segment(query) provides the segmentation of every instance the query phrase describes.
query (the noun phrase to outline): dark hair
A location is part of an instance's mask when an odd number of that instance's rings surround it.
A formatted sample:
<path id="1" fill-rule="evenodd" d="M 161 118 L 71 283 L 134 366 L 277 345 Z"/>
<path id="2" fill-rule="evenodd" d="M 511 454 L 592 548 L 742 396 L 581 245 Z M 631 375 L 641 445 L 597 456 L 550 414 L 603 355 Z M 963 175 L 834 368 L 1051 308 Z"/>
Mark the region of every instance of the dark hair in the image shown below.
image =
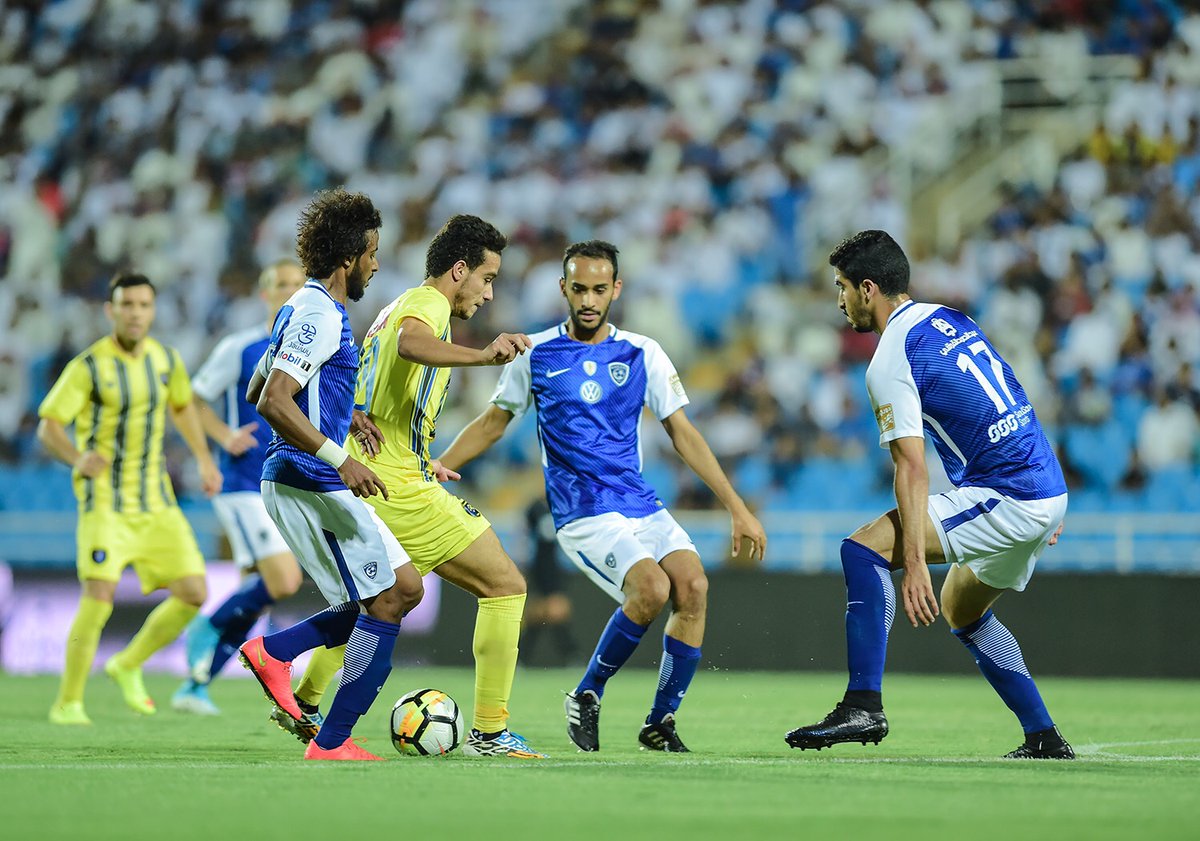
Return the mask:
<path id="1" fill-rule="evenodd" d="M 464 261 L 469 269 L 474 270 L 485 261 L 485 250 L 500 254 L 507 245 L 507 238 L 492 224 L 476 216 L 463 214 L 458 214 L 449 219 L 430 242 L 426 254 L 425 277 L 430 278 L 439 277 L 448 271 L 460 260 Z"/>
<path id="2" fill-rule="evenodd" d="M 607 259 L 612 266 L 614 280 L 618 279 L 618 261 L 617 256 L 619 252 L 616 246 L 606 241 L 595 239 L 587 241 L 579 242 L 569 245 L 564 252 L 563 263 L 563 275 L 565 279 L 567 272 L 567 264 L 573 257 L 582 257 L 598 259 Z"/>
<path id="3" fill-rule="evenodd" d="M 157 295 L 157 289 L 147 276 L 139 273 L 129 272 L 120 272 L 113 276 L 109 283 L 108 292 L 108 299 L 110 302 L 114 301 L 116 290 L 120 288 L 127 288 L 139 286 L 149 286 L 153 292 Z"/>
<path id="4" fill-rule="evenodd" d="M 321 280 L 330 277 L 344 261 L 356 259 L 368 249 L 368 233 L 381 227 L 381 213 L 365 194 L 348 192 L 341 188 L 319 191 L 301 214 L 298 222 L 297 253 L 302 267 L 308 277 Z"/>
<path id="5" fill-rule="evenodd" d="M 857 289 L 865 279 L 871 279 L 886 297 L 891 298 L 908 291 L 910 270 L 909 263 L 902 249 L 888 233 L 880 230 L 864 230 L 845 240 L 834 249 L 829 258 L 830 265 L 838 269 Z"/>

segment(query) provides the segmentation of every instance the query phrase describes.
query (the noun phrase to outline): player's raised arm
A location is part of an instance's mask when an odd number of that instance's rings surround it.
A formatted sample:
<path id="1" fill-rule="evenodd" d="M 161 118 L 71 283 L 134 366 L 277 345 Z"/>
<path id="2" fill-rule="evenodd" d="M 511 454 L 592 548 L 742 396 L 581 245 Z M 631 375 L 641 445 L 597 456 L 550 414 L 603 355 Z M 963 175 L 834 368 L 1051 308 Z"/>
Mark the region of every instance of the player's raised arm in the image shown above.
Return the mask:
<path id="1" fill-rule="evenodd" d="M 904 575 L 901 586 L 905 612 L 913 626 L 932 624 L 940 613 L 925 558 L 925 528 L 929 490 L 929 480 L 925 457 L 924 439 L 916 437 L 901 437 L 888 442 L 895 468 L 894 487 L 901 529 Z"/>
<path id="2" fill-rule="evenodd" d="M 431 367 L 467 367 L 505 364 L 532 347 L 528 336 L 520 333 L 502 333 L 493 342 L 483 349 L 468 348 L 438 338 L 428 324 L 417 318 L 405 318 L 400 325 L 397 337 L 397 351 L 399 356 L 408 361 Z"/>
<path id="3" fill-rule="evenodd" d="M 295 396 L 303 386 L 285 371 L 272 370 L 266 380 L 256 405 L 257 410 L 286 442 L 325 461 L 336 469 L 348 488 L 358 496 L 367 497 L 379 493 L 387 499 L 387 489 L 375 473 L 352 457 L 338 444 L 332 441 L 312 424 L 296 403 Z M 259 370 L 254 377 L 262 375 Z"/>
<path id="4" fill-rule="evenodd" d="M 767 541 L 764 529 L 735 491 L 702 435 L 694 426 L 681 407 L 661 421 L 680 457 L 713 492 L 730 513 L 732 522 L 732 552 L 736 557 L 741 551 L 743 542 L 749 542 L 748 557 L 763 560 Z"/>

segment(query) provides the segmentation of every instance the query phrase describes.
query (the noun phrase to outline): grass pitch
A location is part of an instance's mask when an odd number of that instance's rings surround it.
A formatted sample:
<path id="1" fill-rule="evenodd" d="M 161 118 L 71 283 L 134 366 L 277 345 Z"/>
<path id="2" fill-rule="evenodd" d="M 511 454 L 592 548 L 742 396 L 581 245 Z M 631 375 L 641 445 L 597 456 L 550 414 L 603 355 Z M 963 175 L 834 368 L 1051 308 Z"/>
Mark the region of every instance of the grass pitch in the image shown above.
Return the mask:
<path id="1" fill-rule="evenodd" d="M 45 721 L 56 679 L 0 676 L 0 785 L 4 839 L 182 839 L 457 838 L 649 839 L 870 838 L 1200 838 L 1200 682 L 1045 679 L 1039 682 L 1054 717 L 1081 757 L 1075 763 L 999 761 L 1022 737 L 1014 719 L 980 677 L 888 676 L 884 692 L 893 733 L 879 746 L 842 745 L 819 753 L 789 750 L 781 738 L 787 729 L 819 719 L 840 696 L 845 679 L 835 674 L 700 673 L 682 711 L 679 731 L 694 753 L 674 756 L 638 751 L 636 735 L 657 681 L 652 672 L 629 670 L 614 678 L 604 699 L 600 754 L 579 754 L 566 739 L 560 698 L 578 677 L 576 671 L 521 670 L 514 689 L 512 725 L 552 758 L 542 762 L 399 757 L 387 740 L 387 712 L 402 692 L 428 685 L 449 691 L 469 712 L 474 677 L 469 670 L 396 668 L 375 707 L 357 730 L 389 763 L 304 764 L 300 744 L 265 721 L 268 705 L 250 680 L 218 681 L 212 695 L 225 714 L 209 720 L 166 710 L 175 682 L 151 675 L 147 681 L 162 710 L 153 718 L 140 720 L 122 706 L 116 689 L 101 675 L 93 676 L 87 701 L 94 728 L 59 728 Z"/>

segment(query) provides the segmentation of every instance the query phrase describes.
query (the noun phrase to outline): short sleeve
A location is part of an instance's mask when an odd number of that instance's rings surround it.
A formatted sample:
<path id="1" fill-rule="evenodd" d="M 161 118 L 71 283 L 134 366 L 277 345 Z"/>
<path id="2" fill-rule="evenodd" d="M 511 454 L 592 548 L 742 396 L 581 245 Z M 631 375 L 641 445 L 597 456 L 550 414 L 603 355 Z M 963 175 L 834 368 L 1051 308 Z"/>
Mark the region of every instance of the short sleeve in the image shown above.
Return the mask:
<path id="1" fill-rule="evenodd" d="M 644 359 L 647 379 L 646 386 L 645 403 L 660 421 L 665 419 L 690 402 L 675 367 L 657 342 L 649 341 L 644 348 Z"/>
<path id="2" fill-rule="evenodd" d="M 341 344 L 343 324 L 340 312 L 333 308 L 304 310 L 294 313 L 283 329 L 274 358 L 271 362 L 272 370 L 280 370 L 296 380 L 303 389 L 318 368 L 336 353 Z"/>
<path id="3" fill-rule="evenodd" d="M 397 308 L 392 320 L 398 328 L 405 318 L 416 318 L 429 325 L 436 336 L 442 336 L 448 328 L 451 314 L 450 303 L 446 296 L 431 287 L 419 287 L 407 296 Z"/>
<path id="4" fill-rule="evenodd" d="M 519 355 L 504 367 L 490 402 L 519 418 L 527 412 L 532 404 L 531 377 L 531 350 Z"/>
<path id="5" fill-rule="evenodd" d="M 178 353 L 174 348 L 165 348 L 170 364 L 167 385 L 169 403 L 176 409 L 180 409 L 191 403 L 193 398 L 193 391 L 190 379 Z"/>
<path id="6" fill-rule="evenodd" d="M 40 405 L 38 411 L 39 417 L 55 420 L 66 425 L 72 424 L 88 403 L 96 384 L 93 379 L 93 374 L 86 361 L 80 356 L 70 361 Z"/>
<path id="7" fill-rule="evenodd" d="M 880 432 L 879 446 L 886 448 L 891 441 L 907 437 L 924 438 L 924 431 L 920 396 L 907 356 L 902 352 L 886 357 L 877 356 L 867 371 L 867 388 Z"/>
<path id="8" fill-rule="evenodd" d="M 241 363 L 242 347 L 236 336 L 229 336 L 220 341 L 192 378 L 192 390 L 203 399 L 210 402 L 215 400 L 231 387 L 236 385 L 241 375 Z"/>

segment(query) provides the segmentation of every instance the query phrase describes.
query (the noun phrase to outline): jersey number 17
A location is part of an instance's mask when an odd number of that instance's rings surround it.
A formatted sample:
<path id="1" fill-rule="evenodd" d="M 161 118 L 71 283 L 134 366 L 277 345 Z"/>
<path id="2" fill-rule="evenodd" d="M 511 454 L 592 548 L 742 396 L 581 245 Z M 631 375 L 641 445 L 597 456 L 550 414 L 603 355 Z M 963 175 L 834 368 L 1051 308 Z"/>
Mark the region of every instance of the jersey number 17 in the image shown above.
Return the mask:
<path id="1" fill-rule="evenodd" d="M 995 382 L 980 368 L 972 357 L 960 351 L 957 357 L 957 365 L 960 371 L 971 373 L 995 407 L 997 412 L 1002 415 L 1015 408 L 1016 402 L 1004 378 L 1002 363 L 993 355 L 985 341 L 977 341 L 967 347 L 973 356 L 985 355 L 990 363 L 990 370 Z"/>

